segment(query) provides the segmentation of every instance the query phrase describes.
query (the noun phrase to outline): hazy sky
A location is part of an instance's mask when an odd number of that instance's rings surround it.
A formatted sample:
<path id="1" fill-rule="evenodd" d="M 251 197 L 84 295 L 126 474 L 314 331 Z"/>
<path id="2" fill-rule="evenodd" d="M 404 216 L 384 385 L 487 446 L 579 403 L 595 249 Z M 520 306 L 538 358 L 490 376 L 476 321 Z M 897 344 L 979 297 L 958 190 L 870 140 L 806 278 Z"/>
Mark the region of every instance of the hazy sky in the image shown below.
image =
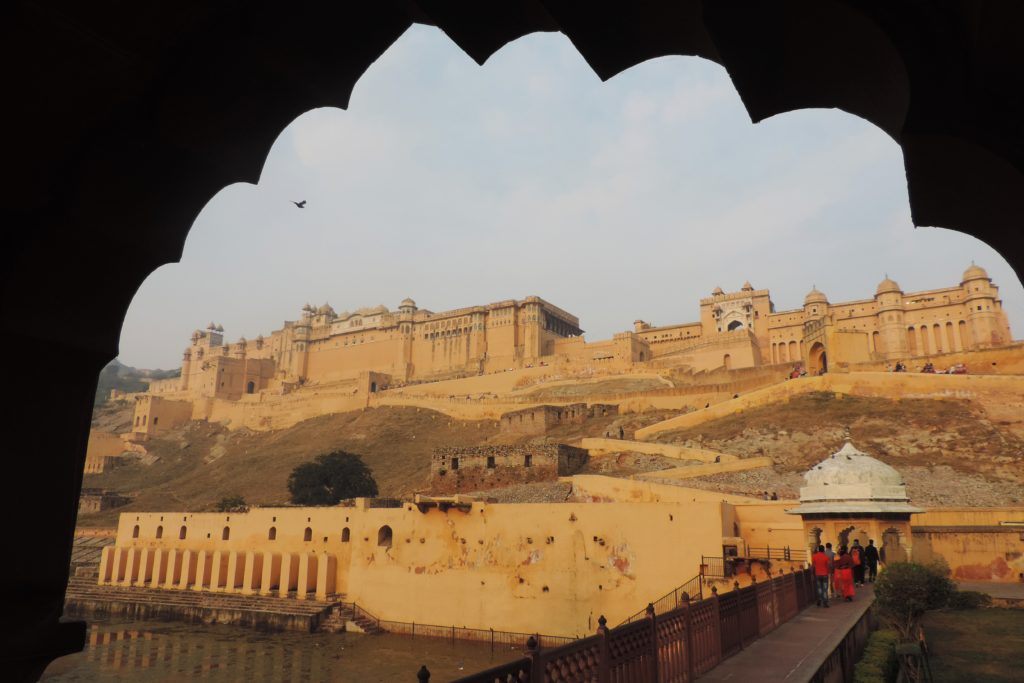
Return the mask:
<path id="1" fill-rule="evenodd" d="M 954 285 L 973 258 L 999 284 L 1015 337 L 1024 336 L 1024 290 L 1005 260 L 987 245 L 959 233 L 911 226 L 901 151 L 884 133 L 860 119 L 836 110 L 800 111 L 752 125 L 723 68 L 696 58 L 670 57 L 649 61 L 602 84 L 562 34 L 534 34 L 507 46 L 480 68 L 435 28 L 415 26 L 372 66 L 355 87 L 348 111 L 321 108 L 304 114 L 285 129 L 270 149 L 259 185 L 233 184 L 213 197 L 192 226 L 181 263 L 164 266 L 148 278 L 135 297 L 122 329 L 120 361 L 138 367 L 176 367 L 193 329 L 220 322 L 229 340 L 270 332 L 300 315 L 302 304 L 328 302 L 338 311 L 383 303 L 394 309 L 406 295 L 435 311 L 536 294 L 577 315 L 592 341 L 632 327 L 634 318 L 661 325 L 698 319 L 698 300 L 718 285 L 731 292 L 748 279 L 756 288 L 768 287 L 778 310 L 798 307 L 813 284 L 835 301 L 869 297 L 887 272 L 907 291 Z M 307 199 L 304 211 L 288 201 Z"/>

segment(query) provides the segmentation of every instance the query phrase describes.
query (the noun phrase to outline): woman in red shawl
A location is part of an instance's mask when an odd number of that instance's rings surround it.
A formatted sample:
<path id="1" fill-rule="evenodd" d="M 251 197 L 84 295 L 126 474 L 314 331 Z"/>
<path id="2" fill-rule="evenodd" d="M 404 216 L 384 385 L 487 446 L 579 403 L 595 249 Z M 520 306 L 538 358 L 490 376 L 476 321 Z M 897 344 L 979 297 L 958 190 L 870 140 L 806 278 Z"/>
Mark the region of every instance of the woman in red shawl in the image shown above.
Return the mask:
<path id="1" fill-rule="evenodd" d="M 834 580 L 836 592 L 847 601 L 852 601 L 854 595 L 853 572 L 853 562 L 848 552 L 847 548 L 844 546 L 840 548 L 839 554 L 834 563 Z"/>

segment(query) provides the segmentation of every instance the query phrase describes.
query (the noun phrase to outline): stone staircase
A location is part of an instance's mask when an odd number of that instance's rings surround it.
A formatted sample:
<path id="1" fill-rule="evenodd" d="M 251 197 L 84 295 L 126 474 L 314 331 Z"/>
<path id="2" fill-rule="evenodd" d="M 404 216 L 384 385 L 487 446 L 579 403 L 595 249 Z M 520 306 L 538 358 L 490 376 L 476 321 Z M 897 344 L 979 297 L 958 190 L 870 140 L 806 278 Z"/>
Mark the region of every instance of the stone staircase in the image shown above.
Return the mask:
<path id="1" fill-rule="evenodd" d="M 371 635 L 378 635 L 386 632 L 378 624 L 377 620 L 369 618 L 363 613 L 356 614 L 356 611 L 350 603 L 338 603 L 332 605 L 328 613 L 319 624 L 318 631 L 332 633 L 347 631 L 356 631 Z"/>
<path id="2" fill-rule="evenodd" d="M 70 577 L 65 601 L 69 612 L 86 615 L 106 614 L 144 619 L 149 618 L 172 618 L 205 623 L 227 623 L 280 630 L 315 631 L 345 596 L 329 595 L 327 602 L 289 598 L 187 590 L 170 590 L 153 588 L 97 585 L 94 578 Z"/>

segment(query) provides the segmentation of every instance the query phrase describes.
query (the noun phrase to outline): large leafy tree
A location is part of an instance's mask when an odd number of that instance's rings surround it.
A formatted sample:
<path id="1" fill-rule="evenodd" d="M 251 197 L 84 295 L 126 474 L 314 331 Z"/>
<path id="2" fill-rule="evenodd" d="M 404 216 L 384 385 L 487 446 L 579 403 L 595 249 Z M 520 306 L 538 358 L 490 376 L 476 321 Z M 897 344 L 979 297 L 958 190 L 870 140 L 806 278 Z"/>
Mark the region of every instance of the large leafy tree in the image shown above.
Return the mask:
<path id="1" fill-rule="evenodd" d="M 336 451 L 316 457 L 314 461 L 301 464 L 294 469 L 287 480 L 292 503 L 303 505 L 333 505 L 344 499 L 358 497 L 369 497 L 378 495 L 378 488 L 371 471 L 363 462 L 359 456 L 343 451 Z"/>

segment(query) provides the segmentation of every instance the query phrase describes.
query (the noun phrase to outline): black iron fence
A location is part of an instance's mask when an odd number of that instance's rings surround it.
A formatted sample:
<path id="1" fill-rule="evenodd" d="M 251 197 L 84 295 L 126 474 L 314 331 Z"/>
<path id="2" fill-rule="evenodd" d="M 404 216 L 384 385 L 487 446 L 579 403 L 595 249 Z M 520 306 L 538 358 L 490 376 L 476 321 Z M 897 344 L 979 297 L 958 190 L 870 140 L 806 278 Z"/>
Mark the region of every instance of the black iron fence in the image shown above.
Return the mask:
<path id="1" fill-rule="evenodd" d="M 654 607 L 655 614 L 663 614 L 678 608 L 682 605 L 692 602 L 697 602 L 703 599 L 703 584 L 701 575 L 697 575 L 649 605 Z M 649 608 L 645 608 L 623 621 L 620 625 L 634 622 L 646 618 Z"/>

